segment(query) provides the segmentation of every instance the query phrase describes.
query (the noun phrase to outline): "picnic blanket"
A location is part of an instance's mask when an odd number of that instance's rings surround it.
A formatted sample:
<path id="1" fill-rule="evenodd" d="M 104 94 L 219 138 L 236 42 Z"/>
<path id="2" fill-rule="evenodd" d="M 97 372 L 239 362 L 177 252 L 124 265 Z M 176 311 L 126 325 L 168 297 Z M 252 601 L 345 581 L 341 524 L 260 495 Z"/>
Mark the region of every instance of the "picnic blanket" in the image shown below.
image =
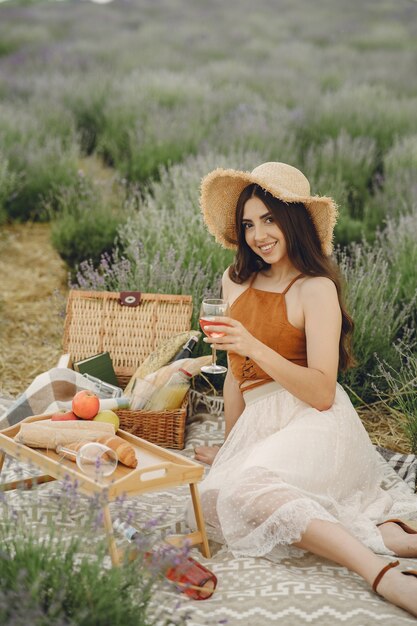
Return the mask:
<path id="1" fill-rule="evenodd" d="M 214 626 L 227 619 L 227 626 L 272 626 L 278 624 L 285 626 L 302 626 L 306 625 L 327 626 L 347 625 L 354 626 L 404 626 L 416 623 L 415 619 L 400 609 L 389 604 L 372 592 L 360 577 L 344 568 L 311 554 L 306 554 L 300 558 L 289 558 L 277 564 L 262 558 L 234 558 L 226 547 L 211 541 L 212 557 L 206 561 L 195 547 L 191 553 L 218 576 L 218 588 L 210 600 L 199 602 L 185 600 L 179 610 L 189 613 L 188 626 Z M 131 523 L 138 528 L 150 520 L 162 517 L 161 533 L 185 532 L 184 512 L 189 496 L 188 486 L 182 486 L 174 489 L 143 494 L 124 503 L 129 507 Z M 224 419 L 222 414 L 209 413 L 206 407 L 198 407 L 193 401 L 194 413 L 187 421 L 186 448 L 180 453 L 192 459 L 195 446 L 222 442 Z M 60 487 L 58 483 L 47 483 L 30 492 L 7 494 L 8 498 L 14 498 L 28 516 L 31 510 L 28 498 L 36 498 L 36 523 L 50 523 L 50 501 Z M 416 458 L 411 455 L 400 455 L 382 450 L 388 461 L 381 455 L 386 485 L 395 485 L 401 481 L 398 470 L 402 472 L 410 488 L 414 490 Z M 21 472 L 14 461 L 9 461 L 2 473 L 2 480 L 10 479 Z M 171 592 L 167 592 L 157 600 L 173 608 L 177 603 L 177 597 Z M 417 559 L 401 559 L 403 568 L 417 568 Z M 120 505 L 115 502 L 110 505 L 112 516 L 118 517 Z M 75 529 L 80 520 L 74 519 L 73 524 Z M 27 467 L 27 475 L 33 471 Z"/>

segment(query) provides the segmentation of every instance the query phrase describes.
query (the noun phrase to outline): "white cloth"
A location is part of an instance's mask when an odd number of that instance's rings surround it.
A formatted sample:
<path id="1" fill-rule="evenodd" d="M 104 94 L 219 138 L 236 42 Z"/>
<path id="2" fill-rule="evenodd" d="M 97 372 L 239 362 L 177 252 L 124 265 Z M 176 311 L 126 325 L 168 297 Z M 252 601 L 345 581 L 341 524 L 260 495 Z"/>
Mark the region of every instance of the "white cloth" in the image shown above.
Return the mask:
<path id="1" fill-rule="evenodd" d="M 215 540 L 224 540 L 235 556 L 267 556 L 275 560 L 283 557 L 300 555 L 304 552 L 290 545 L 298 541 L 312 518 L 341 523 L 355 536 L 376 553 L 393 555 L 384 544 L 376 524 L 390 517 L 404 516 L 408 519 L 417 519 L 417 498 L 375 450 L 348 396 L 341 386 L 337 385 L 335 402 L 329 410 L 320 412 L 300 400 L 276 383 L 272 382 L 245 393 L 246 407 L 225 443 L 221 448 L 207 477 L 199 486 L 203 510 L 209 533 Z"/>

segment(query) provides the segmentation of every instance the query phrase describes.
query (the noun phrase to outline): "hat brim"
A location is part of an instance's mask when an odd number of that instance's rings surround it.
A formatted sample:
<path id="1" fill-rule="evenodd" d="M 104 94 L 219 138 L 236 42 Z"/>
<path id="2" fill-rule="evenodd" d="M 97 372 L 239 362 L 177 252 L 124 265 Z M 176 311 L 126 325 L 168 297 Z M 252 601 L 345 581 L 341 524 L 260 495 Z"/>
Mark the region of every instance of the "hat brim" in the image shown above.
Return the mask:
<path id="1" fill-rule="evenodd" d="M 336 204 L 332 198 L 324 196 L 302 196 L 296 195 L 284 188 L 275 186 L 261 176 L 247 172 L 229 169 L 218 168 L 203 178 L 201 185 L 200 205 L 207 228 L 219 244 L 228 249 L 236 249 L 238 240 L 235 222 L 235 212 L 238 199 L 243 190 L 250 184 L 256 184 L 275 197 L 287 203 L 303 203 L 306 207 L 310 214 L 320 239 L 323 253 L 327 256 L 331 255 L 333 250 L 332 238 L 338 212 Z"/>

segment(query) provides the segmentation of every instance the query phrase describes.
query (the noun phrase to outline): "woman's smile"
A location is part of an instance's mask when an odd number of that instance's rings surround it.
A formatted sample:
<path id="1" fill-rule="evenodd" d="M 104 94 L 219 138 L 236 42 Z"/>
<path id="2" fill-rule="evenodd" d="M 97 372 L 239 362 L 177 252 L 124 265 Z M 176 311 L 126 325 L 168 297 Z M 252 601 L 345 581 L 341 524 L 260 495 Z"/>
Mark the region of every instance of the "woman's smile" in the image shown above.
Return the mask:
<path id="1" fill-rule="evenodd" d="M 277 241 L 266 244 L 258 244 L 258 247 L 261 251 L 264 256 L 269 254 L 277 244 Z"/>

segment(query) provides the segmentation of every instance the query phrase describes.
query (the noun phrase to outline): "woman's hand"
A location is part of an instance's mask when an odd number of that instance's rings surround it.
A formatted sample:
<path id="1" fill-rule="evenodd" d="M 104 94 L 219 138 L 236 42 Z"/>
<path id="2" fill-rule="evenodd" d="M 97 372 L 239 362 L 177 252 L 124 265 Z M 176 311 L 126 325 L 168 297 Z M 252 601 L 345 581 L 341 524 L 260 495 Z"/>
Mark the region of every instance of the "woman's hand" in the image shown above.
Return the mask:
<path id="1" fill-rule="evenodd" d="M 261 342 L 248 332 L 244 326 L 240 322 L 229 317 L 220 316 L 210 319 L 211 324 L 205 327 L 206 332 L 214 335 L 204 338 L 205 342 L 214 345 L 216 349 L 230 351 L 242 356 L 246 356 L 251 357 Z"/>

